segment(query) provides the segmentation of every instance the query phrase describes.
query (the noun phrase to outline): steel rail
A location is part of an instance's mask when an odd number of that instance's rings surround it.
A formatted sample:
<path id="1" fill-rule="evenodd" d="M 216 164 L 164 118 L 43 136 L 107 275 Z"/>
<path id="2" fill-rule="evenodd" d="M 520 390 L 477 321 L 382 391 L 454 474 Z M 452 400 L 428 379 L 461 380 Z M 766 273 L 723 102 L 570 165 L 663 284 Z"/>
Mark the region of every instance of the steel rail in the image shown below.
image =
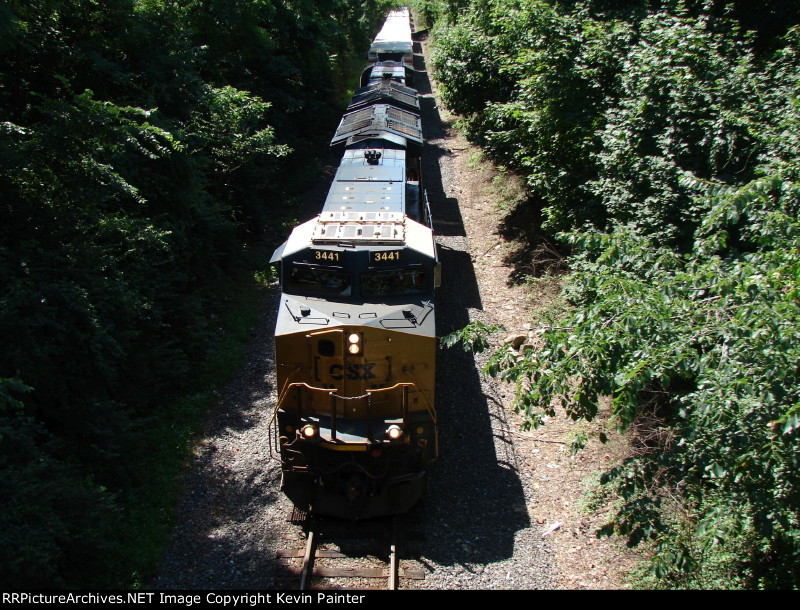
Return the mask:
<path id="1" fill-rule="evenodd" d="M 392 530 L 389 559 L 388 590 L 398 590 L 398 571 L 399 565 L 397 549 L 397 519 L 395 516 L 392 520 Z"/>
<path id="2" fill-rule="evenodd" d="M 308 591 L 313 571 L 314 561 L 316 555 L 317 545 L 317 532 L 315 526 L 315 521 L 314 517 L 310 517 L 309 521 L 308 536 L 305 549 L 299 589 Z"/>

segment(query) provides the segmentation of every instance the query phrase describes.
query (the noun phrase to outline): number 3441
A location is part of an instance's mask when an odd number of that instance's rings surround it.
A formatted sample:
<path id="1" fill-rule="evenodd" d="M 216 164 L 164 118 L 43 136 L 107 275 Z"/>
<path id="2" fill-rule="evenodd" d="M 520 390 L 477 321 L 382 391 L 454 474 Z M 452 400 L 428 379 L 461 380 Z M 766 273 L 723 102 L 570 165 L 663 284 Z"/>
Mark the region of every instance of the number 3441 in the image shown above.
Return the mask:
<path id="1" fill-rule="evenodd" d="M 400 251 L 394 250 L 396 251 L 390 251 L 374 252 L 371 259 L 375 262 L 384 262 L 399 261 L 401 256 L 400 255 Z"/>
<path id="2" fill-rule="evenodd" d="M 332 251 L 323 251 L 317 250 L 314 252 L 315 260 L 326 262 L 336 262 L 340 261 L 340 253 Z"/>

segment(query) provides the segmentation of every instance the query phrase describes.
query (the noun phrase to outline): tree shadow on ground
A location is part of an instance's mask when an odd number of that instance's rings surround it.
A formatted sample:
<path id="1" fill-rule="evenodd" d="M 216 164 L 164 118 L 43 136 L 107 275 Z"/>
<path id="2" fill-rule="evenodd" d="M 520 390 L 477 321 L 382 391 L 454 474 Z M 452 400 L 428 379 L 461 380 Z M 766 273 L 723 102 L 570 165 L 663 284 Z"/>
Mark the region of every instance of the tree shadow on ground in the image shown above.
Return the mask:
<path id="1" fill-rule="evenodd" d="M 423 512 L 428 535 L 438 538 L 437 544 L 426 545 L 419 559 L 423 564 L 427 560 L 444 565 L 467 566 L 497 562 L 513 557 L 515 534 L 530 525 L 526 508 L 526 499 L 513 452 L 509 427 L 501 404 L 487 397 L 487 382 L 481 377 L 472 354 L 456 349 L 440 350 L 437 360 L 437 404 L 440 460 L 431 468 L 429 493 L 424 502 Z M 441 167 L 451 165 L 446 158 L 453 154 L 437 141 L 445 137 L 447 127 L 442 125 L 422 55 L 416 55 L 416 78 L 426 145 L 423 155 L 423 175 L 431 206 L 443 276 L 442 286 L 437 291 L 437 334 L 441 336 L 463 327 L 476 315 L 482 315 L 482 303 L 458 200 L 447 195 Z"/>
<path id="2" fill-rule="evenodd" d="M 514 269 L 509 276 L 509 284 L 514 285 L 524 284 L 529 278 L 539 278 L 549 273 L 566 271 L 566 258 L 568 247 L 557 242 L 553 236 L 541 228 L 545 218 L 543 211 L 545 205 L 543 199 L 536 197 L 527 197 L 516 202 L 510 210 L 506 212 L 498 226 L 498 234 L 511 246 L 503 257 L 503 264 Z"/>

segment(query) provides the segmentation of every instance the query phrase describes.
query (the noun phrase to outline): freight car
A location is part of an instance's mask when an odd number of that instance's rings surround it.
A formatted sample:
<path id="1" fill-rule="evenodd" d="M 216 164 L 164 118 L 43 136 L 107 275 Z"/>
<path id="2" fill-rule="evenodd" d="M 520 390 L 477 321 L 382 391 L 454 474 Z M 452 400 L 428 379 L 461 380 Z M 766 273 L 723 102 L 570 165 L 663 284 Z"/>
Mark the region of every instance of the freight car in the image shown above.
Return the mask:
<path id="1" fill-rule="evenodd" d="M 275 334 L 278 395 L 271 448 L 282 464 L 282 489 L 298 509 L 320 515 L 359 519 L 407 512 L 425 492 L 427 468 L 438 456 L 438 433 L 434 396 L 436 345 L 434 293 L 441 276 L 429 207 L 420 179 L 420 156 L 423 142 L 417 92 L 410 86 L 413 67 L 410 14 L 406 9 L 391 12 L 369 52 L 370 64 L 330 144 L 342 149 L 342 158 L 320 214 L 295 228 L 271 260 L 279 264 L 282 293 Z"/>

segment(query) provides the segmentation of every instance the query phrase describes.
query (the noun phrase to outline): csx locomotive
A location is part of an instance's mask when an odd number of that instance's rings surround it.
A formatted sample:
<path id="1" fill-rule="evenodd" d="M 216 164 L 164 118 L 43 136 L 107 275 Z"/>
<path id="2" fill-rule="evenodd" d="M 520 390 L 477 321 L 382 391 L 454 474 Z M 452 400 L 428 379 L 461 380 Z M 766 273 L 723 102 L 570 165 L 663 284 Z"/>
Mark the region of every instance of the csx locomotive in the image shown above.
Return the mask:
<path id="1" fill-rule="evenodd" d="M 275 334 L 278 392 L 273 443 L 282 465 L 282 488 L 296 507 L 315 514 L 357 519 L 407 512 L 425 491 L 427 467 L 437 456 L 437 426 L 434 396 L 436 343 L 433 289 L 439 285 L 440 271 L 428 202 L 420 181 L 420 155 L 423 142 L 418 97 L 413 87 L 413 58 L 409 10 L 392 11 L 369 50 L 369 64 L 330 144 L 342 148 L 342 159 L 320 214 L 295 228 L 286 242 L 274 253 L 272 262 L 279 262 L 282 295 Z"/>

